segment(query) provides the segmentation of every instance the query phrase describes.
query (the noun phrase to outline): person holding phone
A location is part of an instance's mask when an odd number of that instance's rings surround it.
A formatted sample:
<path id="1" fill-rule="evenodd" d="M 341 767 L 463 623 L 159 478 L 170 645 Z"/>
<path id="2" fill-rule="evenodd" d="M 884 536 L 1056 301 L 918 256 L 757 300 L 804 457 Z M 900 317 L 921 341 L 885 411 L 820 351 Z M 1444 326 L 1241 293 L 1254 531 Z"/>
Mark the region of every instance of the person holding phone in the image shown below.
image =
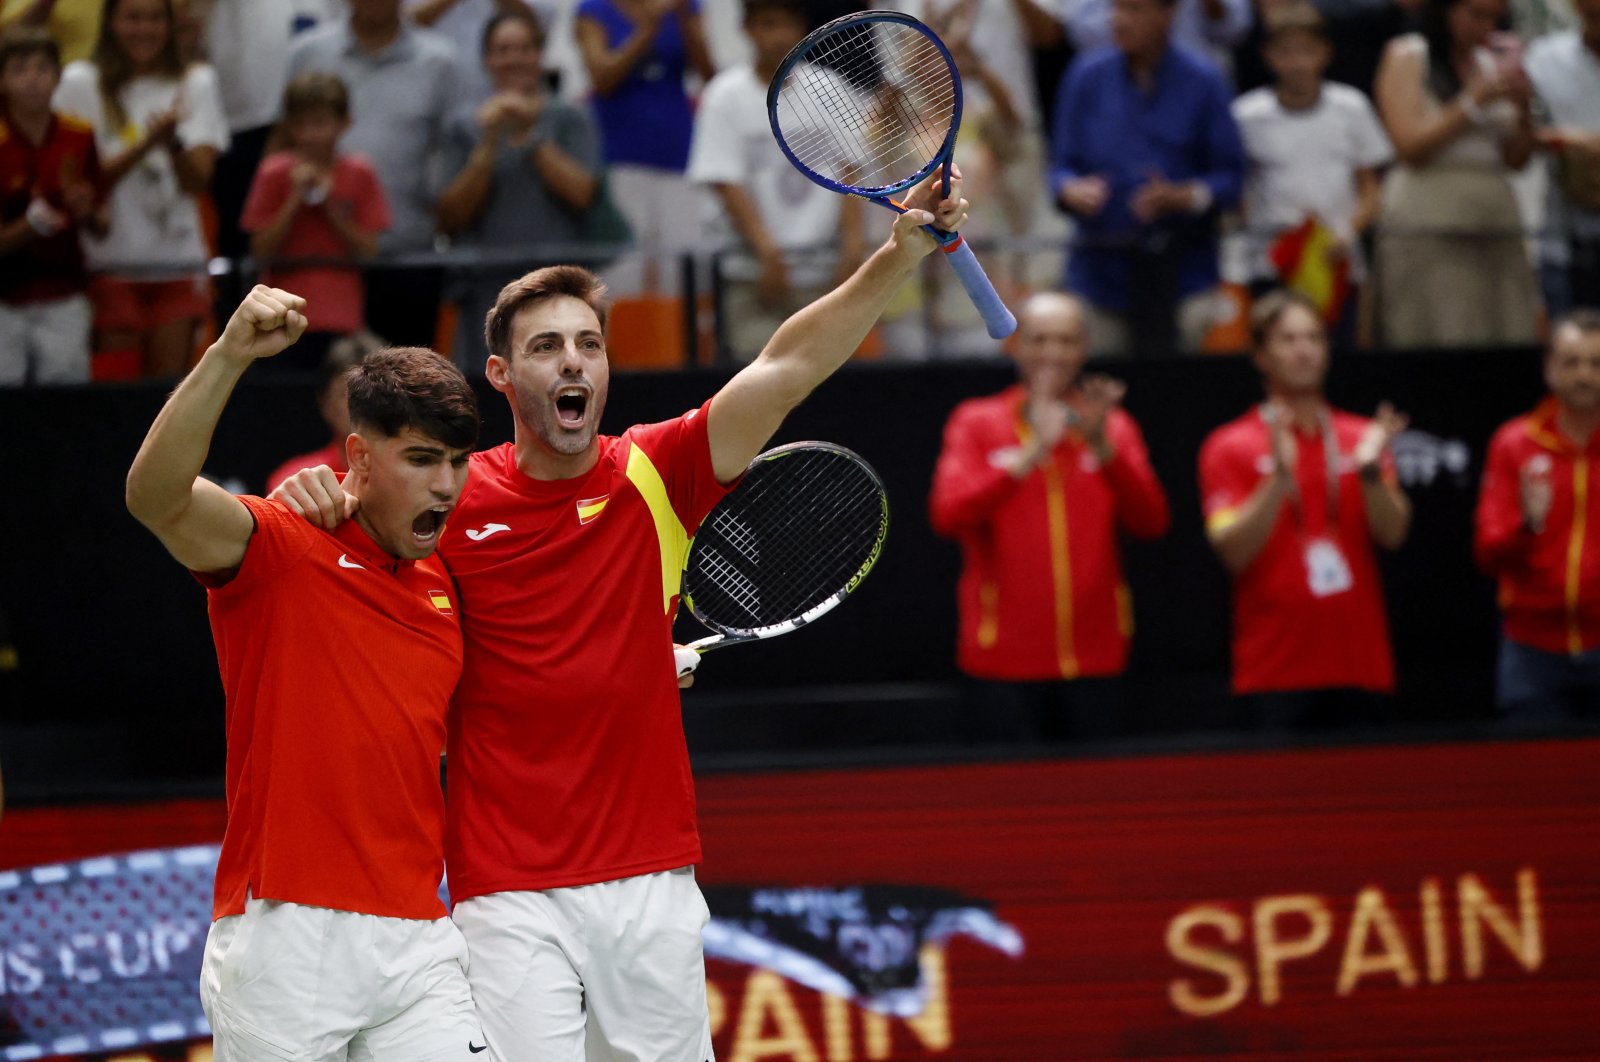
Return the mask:
<path id="1" fill-rule="evenodd" d="M 1397 38 L 1388 45 L 1375 82 L 1378 110 L 1399 161 L 1386 180 L 1377 241 L 1380 341 L 1393 349 L 1483 345 L 1530 346 L 1536 342 L 1538 293 L 1523 241 L 1521 218 L 1510 183 L 1510 174 L 1526 166 L 1535 148 L 1529 80 L 1521 67 L 1520 44 L 1495 30 L 1506 16 L 1506 0 L 1426 0 L 1420 32 Z"/>

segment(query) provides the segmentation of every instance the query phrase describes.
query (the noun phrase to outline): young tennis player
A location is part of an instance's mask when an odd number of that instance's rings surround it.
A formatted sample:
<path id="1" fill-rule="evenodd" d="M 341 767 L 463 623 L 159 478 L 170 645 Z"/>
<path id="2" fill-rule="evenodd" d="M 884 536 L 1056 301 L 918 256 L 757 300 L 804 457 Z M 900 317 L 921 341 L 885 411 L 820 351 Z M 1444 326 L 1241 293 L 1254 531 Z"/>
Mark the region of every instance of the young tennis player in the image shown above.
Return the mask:
<path id="1" fill-rule="evenodd" d="M 787 320 L 757 358 L 704 405 L 663 423 L 634 427 L 617 438 L 598 434 L 609 386 L 604 285 L 586 270 L 568 266 L 538 270 L 505 287 L 487 321 L 488 379 L 513 408 L 515 441 L 473 456 L 473 476 L 440 546 L 461 594 L 466 666 L 450 723 L 447 855 L 455 917 L 469 941 L 471 982 L 487 1034 L 502 1060 L 650 1059 L 654 1062 L 703 1062 L 712 1056 L 701 939 L 708 912 L 692 875 L 700 856 L 692 782 L 675 685 L 671 629 L 687 539 L 795 406 L 845 362 L 902 284 L 936 245 L 924 224 L 955 230 L 967 214 L 958 173 L 941 201 L 937 177 L 916 189 L 888 240 L 846 282 Z M 326 527 L 334 525 L 350 505 L 331 471 L 300 472 L 274 495 Z"/>
<path id="2" fill-rule="evenodd" d="M 227 703 L 226 828 L 216 879 L 213 923 L 204 953 L 200 988 L 221 1061 L 356 1058 L 458 1060 L 485 1049 L 465 975 L 466 943 L 438 900 L 445 812 L 437 774 L 449 700 L 462 668 L 462 645 L 454 589 L 432 553 L 466 480 L 468 455 L 480 429 L 475 396 L 458 370 L 430 350 L 402 349 L 374 352 L 349 375 L 348 491 L 361 502 L 359 513 L 332 533 L 315 529 L 275 502 L 233 495 L 200 476 L 214 430 L 234 385 L 254 363 L 288 348 L 308 327 L 304 298 L 257 285 L 167 403 L 138 452 L 127 482 L 127 507 L 205 587 Z"/>

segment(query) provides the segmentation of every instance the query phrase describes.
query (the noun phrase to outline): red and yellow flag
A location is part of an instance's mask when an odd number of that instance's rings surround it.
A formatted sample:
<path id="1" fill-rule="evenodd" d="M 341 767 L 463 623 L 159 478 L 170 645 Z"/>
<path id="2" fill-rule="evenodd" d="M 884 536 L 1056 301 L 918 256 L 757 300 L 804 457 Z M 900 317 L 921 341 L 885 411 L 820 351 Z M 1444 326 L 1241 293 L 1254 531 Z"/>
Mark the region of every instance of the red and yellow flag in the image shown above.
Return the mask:
<path id="1" fill-rule="evenodd" d="M 1269 249 L 1269 258 L 1285 286 L 1306 296 L 1322 311 L 1325 320 L 1331 323 L 1339 318 L 1350 292 L 1349 263 L 1347 256 L 1332 260 L 1330 250 L 1338 242 L 1335 234 L 1315 217 L 1310 217 L 1301 225 L 1280 235 Z"/>

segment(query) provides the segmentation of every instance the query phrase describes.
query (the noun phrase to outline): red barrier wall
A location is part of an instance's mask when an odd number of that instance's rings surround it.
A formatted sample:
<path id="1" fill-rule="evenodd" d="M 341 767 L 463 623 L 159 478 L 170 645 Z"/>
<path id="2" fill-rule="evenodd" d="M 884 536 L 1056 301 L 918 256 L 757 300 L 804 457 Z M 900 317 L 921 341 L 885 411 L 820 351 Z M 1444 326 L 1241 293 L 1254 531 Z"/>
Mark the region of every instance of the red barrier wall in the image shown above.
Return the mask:
<path id="1" fill-rule="evenodd" d="M 923 953 L 933 1003 L 914 1023 L 874 1017 L 763 972 L 720 962 L 709 967 L 719 1059 L 753 1060 L 1198 1058 L 1457 1059 L 1595 1057 L 1600 1031 L 1600 740 L 1351 749 L 714 776 L 699 781 L 706 884 L 836 885 L 877 883 L 942 886 L 985 901 L 1023 936 L 1026 950 L 1017 960 L 963 938 Z M 15 811 L 0 824 L 0 868 L 125 848 L 216 839 L 216 805 L 177 803 L 134 808 Z"/>

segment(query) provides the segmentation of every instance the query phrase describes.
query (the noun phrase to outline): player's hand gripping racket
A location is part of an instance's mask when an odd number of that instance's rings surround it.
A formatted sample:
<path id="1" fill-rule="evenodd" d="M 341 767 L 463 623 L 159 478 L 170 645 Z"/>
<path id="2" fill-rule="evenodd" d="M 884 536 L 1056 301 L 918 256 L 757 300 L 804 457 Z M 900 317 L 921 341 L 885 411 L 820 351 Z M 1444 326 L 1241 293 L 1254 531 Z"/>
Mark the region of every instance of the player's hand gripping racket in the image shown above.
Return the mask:
<path id="1" fill-rule="evenodd" d="M 771 127 L 784 154 L 806 177 L 836 192 L 861 196 L 903 213 L 906 207 L 896 199 L 942 166 L 943 194 L 949 195 L 951 158 L 962 114 L 962 88 L 956 65 L 942 41 L 924 23 L 900 12 L 872 10 L 837 18 L 808 35 L 783 60 L 769 88 L 767 100 Z M 967 293 L 983 317 L 989 336 L 999 339 L 1012 334 L 1017 324 L 961 235 L 926 226 L 941 245 Z"/>
<path id="2" fill-rule="evenodd" d="M 681 600 L 698 621 L 718 633 L 674 650 L 679 676 L 694 670 L 705 651 L 777 636 L 805 626 L 834 608 L 859 586 L 879 557 L 888 529 L 888 500 L 881 479 L 866 462 L 850 450 L 823 442 L 800 442 L 771 449 L 752 460 L 738 486 L 711 511 L 696 533 L 682 580 Z"/>

